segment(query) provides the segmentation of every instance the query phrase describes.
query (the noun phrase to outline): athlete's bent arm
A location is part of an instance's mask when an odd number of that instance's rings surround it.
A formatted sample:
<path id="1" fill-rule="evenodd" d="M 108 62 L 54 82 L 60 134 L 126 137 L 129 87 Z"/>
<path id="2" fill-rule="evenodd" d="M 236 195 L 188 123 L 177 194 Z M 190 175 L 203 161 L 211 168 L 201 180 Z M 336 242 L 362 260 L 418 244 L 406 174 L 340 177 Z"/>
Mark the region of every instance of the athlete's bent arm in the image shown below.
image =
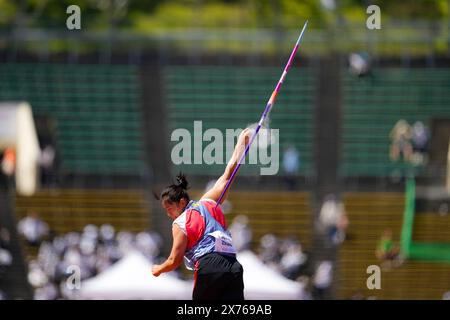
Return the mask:
<path id="1" fill-rule="evenodd" d="M 152 273 L 156 278 L 162 273 L 171 271 L 175 269 L 180 265 L 183 260 L 183 257 L 186 249 L 187 243 L 187 236 L 183 232 L 178 225 L 174 224 L 172 229 L 173 237 L 173 244 L 171 252 L 169 256 L 165 262 L 160 265 L 154 265 L 152 269 Z"/>
<path id="2" fill-rule="evenodd" d="M 250 138 L 251 130 L 247 128 L 242 131 L 239 137 L 233 153 L 222 176 L 219 177 L 214 186 L 203 195 L 201 199 L 211 199 L 217 202 L 222 192 L 230 179 L 233 172 L 237 165 L 239 160 L 244 152 L 249 142 Z M 227 193 L 222 197 L 221 203 L 226 199 Z M 228 193 L 229 187 L 227 191 Z"/>

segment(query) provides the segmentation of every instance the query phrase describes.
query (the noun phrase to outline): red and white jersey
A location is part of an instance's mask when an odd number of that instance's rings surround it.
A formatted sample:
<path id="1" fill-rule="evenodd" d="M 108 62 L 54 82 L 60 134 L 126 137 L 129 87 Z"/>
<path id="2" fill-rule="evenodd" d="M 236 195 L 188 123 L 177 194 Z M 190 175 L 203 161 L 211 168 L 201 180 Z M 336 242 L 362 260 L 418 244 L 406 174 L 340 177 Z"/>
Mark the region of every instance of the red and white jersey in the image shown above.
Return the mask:
<path id="1" fill-rule="evenodd" d="M 226 225 L 225 218 L 220 206 L 216 206 L 216 201 L 209 199 L 203 199 L 199 201 L 190 201 L 186 209 L 180 216 L 175 219 L 173 223 L 180 227 L 187 237 L 188 241 L 185 256 L 185 261 L 186 265 L 189 269 L 193 269 L 195 262 L 203 255 L 212 252 L 218 252 L 235 254 L 236 252 L 231 243 L 231 235 L 226 229 Z"/>

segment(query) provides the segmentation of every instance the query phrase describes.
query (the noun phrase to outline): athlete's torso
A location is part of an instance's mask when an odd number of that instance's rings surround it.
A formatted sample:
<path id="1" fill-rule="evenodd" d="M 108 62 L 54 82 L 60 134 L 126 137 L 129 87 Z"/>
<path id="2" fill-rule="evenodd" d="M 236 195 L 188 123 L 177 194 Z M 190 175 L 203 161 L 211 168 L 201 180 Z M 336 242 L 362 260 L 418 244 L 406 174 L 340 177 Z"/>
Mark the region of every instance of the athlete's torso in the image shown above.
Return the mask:
<path id="1" fill-rule="evenodd" d="M 226 254 L 237 254 L 233 246 L 231 240 L 231 235 L 226 229 L 226 222 L 221 208 L 217 206 L 215 201 L 207 199 L 203 199 L 199 201 L 190 201 L 185 210 L 173 223 L 180 227 L 187 237 L 187 246 L 185 254 L 185 264 L 190 269 L 194 269 L 195 263 L 200 257 L 212 252 L 216 252 Z"/>

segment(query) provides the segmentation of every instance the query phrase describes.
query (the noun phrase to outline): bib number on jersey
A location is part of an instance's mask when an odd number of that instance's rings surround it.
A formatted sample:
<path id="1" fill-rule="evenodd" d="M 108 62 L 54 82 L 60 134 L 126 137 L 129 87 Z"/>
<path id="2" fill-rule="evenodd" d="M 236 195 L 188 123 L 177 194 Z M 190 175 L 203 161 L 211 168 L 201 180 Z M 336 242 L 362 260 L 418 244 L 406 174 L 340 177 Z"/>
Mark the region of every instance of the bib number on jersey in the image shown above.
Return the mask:
<path id="1" fill-rule="evenodd" d="M 215 251 L 218 252 L 225 253 L 236 254 L 236 251 L 232 244 L 232 240 L 230 236 L 220 231 L 216 231 L 209 234 L 215 238 Z"/>

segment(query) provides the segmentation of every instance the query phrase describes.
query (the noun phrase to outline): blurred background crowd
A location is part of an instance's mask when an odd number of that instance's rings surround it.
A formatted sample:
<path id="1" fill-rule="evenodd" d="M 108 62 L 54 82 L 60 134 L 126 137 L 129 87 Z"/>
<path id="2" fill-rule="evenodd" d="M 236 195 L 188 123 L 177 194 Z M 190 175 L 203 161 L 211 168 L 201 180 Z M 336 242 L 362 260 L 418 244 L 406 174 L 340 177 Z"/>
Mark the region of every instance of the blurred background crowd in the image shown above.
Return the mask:
<path id="1" fill-rule="evenodd" d="M 306 19 L 310 23 L 270 117 L 270 128 L 279 129 L 279 141 L 266 146 L 279 169 L 273 176 L 259 174 L 268 163 L 244 164 L 223 207 L 235 244 L 244 260 L 252 261 L 246 253 L 252 252 L 286 290 L 303 288 L 303 293 L 291 299 L 448 299 L 450 287 L 450 147 L 450 0 L 318 0 L 63 0 L 0 0 L 0 299 L 77 299 L 77 289 L 67 285 L 80 270 L 82 284 L 109 271 L 132 252 L 139 252 L 149 264 L 167 257 L 171 243 L 170 222 L 155 197 L 181 170 L 189 176 L 191 198 L 197 199 L 224 170 L 225 163 L 202 163 L 204 151 L 212 149 L 206 134 L 247 127 L 258 119 Z M 189 144 L 181 164 L 172 158 L 178 142 L 172 133 L 181 128 Z M 368 266 L 381 266 L 382 290 L 372 290 L 367 286 Z M 192 280 L 192 275 L 182 267 L 174 273 L 178 279 Z M 202 123 L 201 141 L 196 141 L 198 120 Z"/>

